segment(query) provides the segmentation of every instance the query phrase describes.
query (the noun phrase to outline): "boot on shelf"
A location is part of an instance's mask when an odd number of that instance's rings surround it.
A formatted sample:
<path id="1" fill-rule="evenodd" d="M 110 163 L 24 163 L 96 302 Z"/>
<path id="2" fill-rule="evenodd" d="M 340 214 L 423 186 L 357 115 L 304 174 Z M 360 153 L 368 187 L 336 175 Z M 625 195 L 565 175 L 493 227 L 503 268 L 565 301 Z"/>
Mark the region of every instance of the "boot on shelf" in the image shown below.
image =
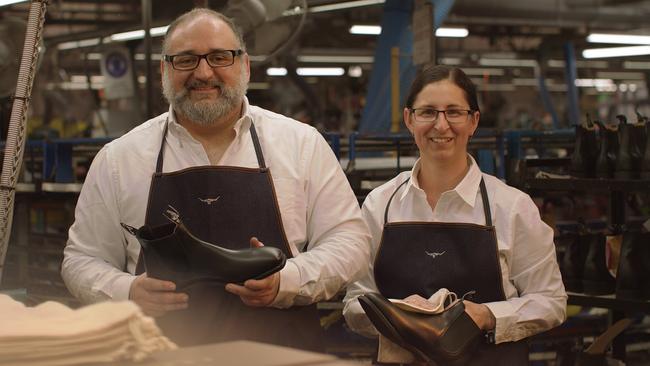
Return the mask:
<path id="1" fill-rule="evenodd" d="M 606 236 L 602 233 L 585 233 L 580 237 L 588 248 L 583 275 L 583 292 L 590 295 L 600 295 L 611 294 L 615 292 L 615 280 L 610 273 L 607 267 L 606 260 Z"/>
<path id="2" fill-rule="evenodd" d="M 650 300 L 650 233 L 638 231 L 628 231 L 623 234 L 623 239 L 616 278 L 616 298 L 634 300 Z"/>
<path id="3" fill-rule="evenodd" d="M 648 122 L 648 117 L 638 116 L 642 117 L 645 123 L 646 130 L 645 137 L 646 135 L 645 150 L 641 164 L 641 179 L 645 179 L 650 180 L 650 126 L 650 122 Z"/>
<path id="4" fill-rule="evenodd" d="M 599 147 L 597 131 L 597 127 L 592 121 L 589 114 L 587 114 L 585 122 L 575 126 L 576 142 L 570 165 L 570 174 L 575 177 L 582 178 L 594 178 L 596 175 L 596 161 L 598 157 Z"/>
<path id="5" fill-rule="evenodd" d="M 641 166 L 645 152 L 646 138 L 646 122 L 644 117 L 637 113 L 637 123 L 628 123 L 626 118 L 622 115 L 616 116 L 619 120 L 619 150 L 616 163 L 615 179 L 639 179 L 641 174 Z"/>
<path id="6" fill-rule="evenodd" d="M 565 250 L 560 267 L 564 284 L 567 291 L 582 293 L 584 289 L 582 281 L 588 250 L 588 248 L 582 240 L 583 236 L 578 233 L 567 234 L 570 238 Z"/>
<path id="7" fill-rule="evenodd" d="M 616 163 L 619 146 L 619 126 L 618 122 L 610 123 L 603 123 L 599 121 L 596 121 L 600 128 L 600 148 L 598 158 L 596 164 L 596 176 L 599 178 L 613 178 L 616 167 Z"/>

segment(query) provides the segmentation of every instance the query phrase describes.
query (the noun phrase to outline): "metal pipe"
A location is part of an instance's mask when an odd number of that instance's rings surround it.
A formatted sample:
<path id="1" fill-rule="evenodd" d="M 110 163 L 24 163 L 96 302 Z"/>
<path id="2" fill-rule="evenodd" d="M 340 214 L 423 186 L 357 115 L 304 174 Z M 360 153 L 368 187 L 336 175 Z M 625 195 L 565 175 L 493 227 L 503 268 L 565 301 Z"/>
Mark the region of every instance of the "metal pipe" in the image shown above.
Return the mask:
<path id="1" fill-rule="evenodd" d="M 152 11 L 151 0 L 142 0 L 142 18 L 143 28 L 145 32 L 144 41 L 145 69 L 146 80 L 145 83 L 145 104 L 146 108 L 145 115 L 146 119 L 153 118 L 153 108 L 152 103 L 153 99 L 152 68 L 151 62 L 152 48 L 152 38 L 150 32 L 151 27 Z"/>

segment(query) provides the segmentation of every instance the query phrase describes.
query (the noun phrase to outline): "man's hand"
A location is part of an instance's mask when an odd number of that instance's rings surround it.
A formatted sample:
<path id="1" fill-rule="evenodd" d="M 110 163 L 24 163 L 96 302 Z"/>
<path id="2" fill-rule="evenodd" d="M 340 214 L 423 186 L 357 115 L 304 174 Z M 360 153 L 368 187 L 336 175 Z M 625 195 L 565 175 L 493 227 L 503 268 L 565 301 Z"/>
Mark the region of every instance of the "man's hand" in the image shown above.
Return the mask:
<path id="1" fill-rule="evenodd" d="M 175 293 L 176 287 L 174 283 L 169 281 L 165 281 L 147 277 L 146 272 L 136 277 L 131 286 L 129 295 L 129 299 L 138 304 L 145 314 L 150 316 L 157 317 L 163 315 L 169 311 L 184 309 L 188 308 L 188 295 L 183 293 Z"/>
<path id="2" fill-rule="evenodd" d="M 269 276 L 259 280 L 250 279 L 244 282 L 243 286 L 231 283 L 227 284 L 225 288 L 227 291 L 240 297 L 243 303 L 249 306 L 262 307 L 270 305 L 278 294 L 280 281 L 279 271 Z M 261 247 L 264 245 L 257 238 L 253 237 L 250 240 L 251 246 L 255 248 Z"/>
<path id="3" fill-rule="evenodd" d="M 486 305 L 474 303 L 470 301 L 465 300 L 464 303 L 466 312 L 477 325 L 481 330 L 493 330 L 496 326 L 496 320 L 494 316 L 490 310 Z"/>

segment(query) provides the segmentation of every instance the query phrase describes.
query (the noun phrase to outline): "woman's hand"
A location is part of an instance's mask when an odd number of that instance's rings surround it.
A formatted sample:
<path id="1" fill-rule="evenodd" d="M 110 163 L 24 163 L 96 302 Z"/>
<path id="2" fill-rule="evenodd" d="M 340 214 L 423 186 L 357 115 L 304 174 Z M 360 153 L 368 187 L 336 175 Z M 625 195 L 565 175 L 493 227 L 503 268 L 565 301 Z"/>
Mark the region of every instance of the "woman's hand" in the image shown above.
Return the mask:
<path id="1" fill-rule="evenodd" d="M 474 303 L 470 301 L 464 300 L 465 311 L 477 325 L 481 330 L 493 330 L 496 326 L 496 319 L 490 310 L 486 305 Z"/>

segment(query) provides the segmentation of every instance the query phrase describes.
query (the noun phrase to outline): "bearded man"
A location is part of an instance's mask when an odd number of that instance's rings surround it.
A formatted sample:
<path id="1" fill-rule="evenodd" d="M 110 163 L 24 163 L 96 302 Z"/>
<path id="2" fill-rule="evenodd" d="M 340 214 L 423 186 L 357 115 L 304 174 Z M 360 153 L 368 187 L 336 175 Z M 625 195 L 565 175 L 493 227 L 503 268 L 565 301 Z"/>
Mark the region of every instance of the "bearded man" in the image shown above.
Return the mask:
<path id="1" fill-rule="evenodd" d="M 155 317 L 167 335 L 182 345 L 245 339 L 322 352 L 319 321 L 314 302 L 329 298 L 358 278 L 369 263 L 369 235 L 355 197 L 332 151 L 319 133 L 311 127 L 286 117 L 249 104 L 245 95 L 250 74 L 249 59 L 240 33 L 230 19 L 209 9 L 195 9 L 178 17 L 169 27 L 163 43 L 161 67 L 163 93 L 170 105 L 169 111 L 142 124 L 102 148 L 93 161 L 79 198 L 64 255 L 62 275 L 70 291 L 84 303 L 129 299 L 137 303 L 145 313 Z M 289 259 L 282 270 L 262 279 L 250 279 L 241 284 L 199 284 L 187 291 L 177 289 L 176 283 L 148 276 L 139 260 L 140 244 L 119 225 L 158 225 L 166 222 L 163 212 L 172 205 L 189 230 L 202 240 L 234 249 L 265 245 L 280 248 Z"/>

